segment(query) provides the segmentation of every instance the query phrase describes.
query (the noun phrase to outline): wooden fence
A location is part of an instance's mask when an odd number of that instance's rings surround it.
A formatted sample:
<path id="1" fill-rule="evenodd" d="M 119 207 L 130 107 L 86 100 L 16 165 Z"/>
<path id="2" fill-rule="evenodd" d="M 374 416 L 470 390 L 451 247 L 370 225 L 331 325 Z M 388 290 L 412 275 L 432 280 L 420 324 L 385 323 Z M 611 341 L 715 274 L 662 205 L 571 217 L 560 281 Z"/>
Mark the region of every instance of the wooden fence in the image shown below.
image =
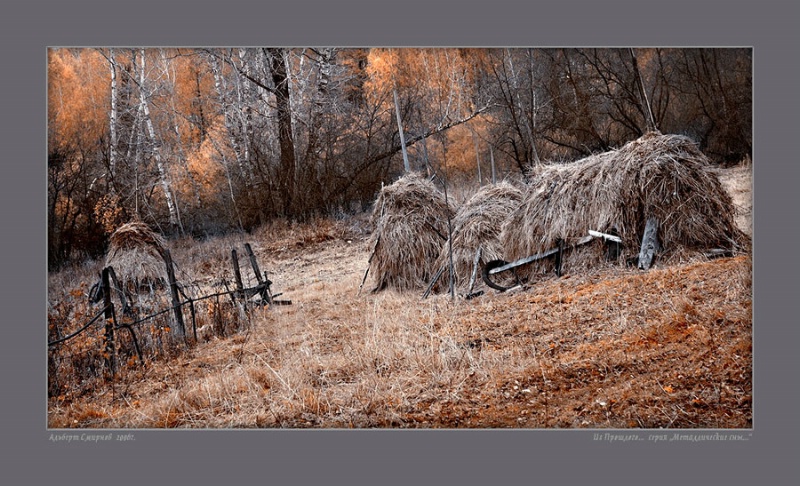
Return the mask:
<path id="1" fill-rule="evenodd" d="M 290 305 L 292 301 L 275 299 L 282 294 L 273 294 L 271 288 L 273 282 L 269 280 L 267 273 L 261 273 L 256 257 L 249 243 L 244 243 L 250 265 L 257 281 L 256 286 L 244 288 L 238 254 L 235 248 L 231 250 L 231 259 L 233 270 L 235 288 L 230 290 L 225 282 L 226 290 L 198 297 L 188 297 L 175 277 L 175 268 L 168 249 L 165 254 L 165 260 L 171 305 L 143 317 L 135 318 L 132 304 L 112 267 L 107 267 L 102 270 L 100 281 L 95 292 L 102 299 L 103 307 L 96 315 L 74 332 L 47 343 L 51 354 L 89 329 L 102 318 L 105 322 L 103 332 L 105 366 L 112 378 L 117 374 L 117 333 L 124 331 L 129 335 L 139 361 L 143 366 L 145 362 L 137 333 L 139 326 L 160 316 L 171 315 L 169 329 L 174 339 L 187 347 L 191 341 L 187 336 L 185 308 L 189 308 L 189 319 L 193 341 L 198 342 L 196 309 L 195 303 L 210 299 L 228 296 L 234 306 L 244 315 L 248 315 L 251 307 L 258 305 Z M 254 296 L 259 296 L 258 301 L 254 300 Z M 127 319 L 119 319 L 122 315 Z"/>

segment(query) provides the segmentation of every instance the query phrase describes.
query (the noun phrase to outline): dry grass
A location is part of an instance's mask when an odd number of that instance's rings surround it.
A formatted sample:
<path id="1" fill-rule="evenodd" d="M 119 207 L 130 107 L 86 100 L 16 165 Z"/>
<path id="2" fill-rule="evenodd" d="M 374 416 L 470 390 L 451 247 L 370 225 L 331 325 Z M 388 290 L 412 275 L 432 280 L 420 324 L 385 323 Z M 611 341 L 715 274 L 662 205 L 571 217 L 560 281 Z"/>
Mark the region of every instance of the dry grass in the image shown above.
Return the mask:
<path id="1" fill-rule="evenodd" d="M 358 281 L 358 266 L 352 264 L 342 280 L 332 268 L 336 260 L 327 261 L 327 249 L 309 258 L 319 258 L 313 274 L 296 275 L 292 286 L 306 280 L 295 306 L 256 312 L 253 327 L 230 338 L 202 343 L 172 360 L 154 361 L 146 371 L 133 364 L 111 390 L 73 400 L 51 400 L 50 426 L 161 428 L 348 427 L 711 427 L 734 428 L 751 426 L 750 260 L 746 257 L 694 264 L 642 274 L 631 271 L 556 280 L 533 291 L 492 297 L 469 304 L 438 297 L 411 304 L 409 295 L 388 291 L 353 300 L 352 293 Z M 338 243 L 335 255 L 348 255 L 348 246 Z M 363 249 L 349 253 L 363 263 Z"/>
<path id="2" fill-rule="evenodd" d="M 731 196 L 735 213 L 735 220 L 737 227 L 741 229 L 746 235 L 752 237 L 752 163 L 748 158 L 738 166 L 728 169 L 719 170 L 718 174 L 720 181 L 728 194 Z"/>
<path id="3" fill-rule="evenodd" d="M 220 278 L 230 272 L 229 248 L 249 240 L 276 288 L 295 305 L 252 310 L 251 319 L 242 328 L 191 346 L 172 358 L 150 358 L 145 369 L 133 361 L 125 363 L 114 383 L 95 378 L 90 387 L 69 389 L 48 398 L 49 427 L 194 428 L 338 428 L 361 427 L 415 428 L 496 427 L 533 428 L 752 428 L 752 261 L 748 255 L 664 266 L 645 272 L 618 266 L 599 268 L 542 282 L 533 288 L 466 301 L 437 296 L 421 301 L 418 294 L 388 289 L 381 293 L 356 295 L 371 248 L 367 239 L 337 223 L 269 229 L 262 234 L 233 236 L 203 243 L 177 245 L 174 256 L 186 273 L 197 275 L 204 264 Z M 70 300 L 61 290 L 51 288 L 53 304 Z"/>
<path id="4" fill-rule="evenodd" d="M 454 272 L 454 286 L 463 292 L 467 291 L 473 270 L 476 252 L 481 249 L 480 265 L 501 258 L 504 253 L 499 237 L 501 228 L 508 215 L 518 208 L 522 201 L 522 191 L 509 183 L 503 182 L 496 185 L 483 187 L 461 206 L 453 219 L 452 253 Z M 445 269 L 434 288 L 439 291 L 447 290 L 449 281 L 450 249 L 450 240 L 444 243 L 438 258 L 433 266 L 433 270 Z M 481 278 L 477 277 L 475 289 L 482 287 Z"/>
<path id="5" fill-rule="evenodd" d="M 721 248 L 736 251 L 749 251 L 749 239 L 735 225 L 733 204 L 707 159 L 687 137 L 649 133 L 617 150 L 591 156 L 569 164 L 543 166 L 532 174 L 532 180 L 521 207 L 507 219 L 501 239 L 507 252 L 504 259 L 510 261 L 555 248 L 559 239 L 570 245 L 592 230 L 619 235 L 622 239 L 621 259 L 636 259 L 647 219 L 654 217 L 659 221 L 658 235 L 662 248 L 660 259 L 667 262 L 673 257 L 680 258 L 693 251 Z M 570 270 L 585 269 L 602 263 L 602 252 L 594 245 L 567 255 L 563 262 L 563 267 Z M 552 261 L 530 266 L 529 271 L 545 271 L 552 267 Z"/>
<path id="6" fill-rule="evenodd" d="M 390 288 L 401 290 L 414 290 L 425 289 L 432 277 L 434 263 L 438 257 L 447 234 L 448 220 L 456 212 L 432 182 L 418 174 L 412 173 L 404 176 L 394 183 L 382 189 L 376 201 L 371 219 L 374 229 L 371 240 L 371 247 L 374 255 L 369 265 L 376 284 L 375 291 Z"/>
<path id="7" fill-rule="evenodd" d="M 164 286 L 168 281 L 166 271 L 165 256 L 167 247 L 164 239 L 143 222 L 134 221 L 121 226 L 112 233 L 110 240 L 105 262 L 105 266 L 113 267 L 120 281 L 121 285 L 135 291 L 144 286 Z"/>

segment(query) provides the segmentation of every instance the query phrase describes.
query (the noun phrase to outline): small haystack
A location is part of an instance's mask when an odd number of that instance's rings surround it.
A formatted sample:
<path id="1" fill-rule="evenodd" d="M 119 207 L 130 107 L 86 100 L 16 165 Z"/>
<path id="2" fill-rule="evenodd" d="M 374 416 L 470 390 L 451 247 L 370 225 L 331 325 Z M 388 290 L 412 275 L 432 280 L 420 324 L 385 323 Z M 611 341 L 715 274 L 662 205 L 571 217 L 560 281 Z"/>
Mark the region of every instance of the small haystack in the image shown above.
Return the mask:
<path id="1" fill-rule="evenodd" d="M 481 249 L 479 268 L 487 262 L 502 258 L 504 252 L 499 238 L 503 223 L 511 213 L 519 207 L 523 198 L 522 191 L 508 182 L 502 182 L 496 185 L 484 186 L 469 199 L 458 211 L 453 220 L 453 240 L 452 247 L 454 275 L 454 286 L 461 291 L 472 291 L 468 287 L 472 276 L 477 250 Z M 433 267 L 437 272 L 442 268 L 443 272 L 432 289 L 436 291 L 445 291 L 449 286 L 450 245 L 448 241 L 443 244 L 441 252 Z M 482 282 L 479 270 L 475 282 L 477 288 Z"/>
<path id="2" fill-rule="evenodd" d="M 635 259 L 638 254 L 647 219 L 653 217 L 659 221 L 658 235 L 661 245 L 661 258 L 677 255 L 683 250 L 701 250 L 715 248 L 737 250 L 747 246 L 747 239 L 734 224 L 734 208 L 730 198 L 711 169 L 707 158 L 689 138 L 683 136 L 649 133 L 617 150 L 594 155 L 569 164 L 545 166 L 534 171 L 522 205 L 505 222 L 501 237 L 507 262 L 555 248 L 560 238 L 569 246 L 592 230 L 619 235 L 623 239 L 621 259 Z M 603 260 L 603 252 L 595 244 L 565 254 L 562 265 L 566 271 L 594 266 Z M 529 272 L 551 270 L 553 265 L 552 258 L 530 266 Z"/>
<path id="3" fill-rule="evenodd" d="M 382 189 L 375 204 L 370 222 L 374 229 L 370 242 L 373 249 L 370 264 L 376 283 L 375 292 L 390 287 L 400 290 L 418 290 L 426 287 L 431 279 L 433 264 L 438 257 L 447 234 L 447 219 L 454 214 L 454 210 L 434 184 L 419 174 L 410 173 Z"/>
<path id="4" fill-rule="evenodd" d="M 137 290 L 142 286 L 151 288 L 166 285 L 167 278 L 165 258 L 166 252 L 166 244 L 164 239 L 143 222 L 133 222 L 122 225 L 110 236 L 110 245 L 106 257 L 105 265 L 113 268 L 122 286 L 131 290 Z"/>

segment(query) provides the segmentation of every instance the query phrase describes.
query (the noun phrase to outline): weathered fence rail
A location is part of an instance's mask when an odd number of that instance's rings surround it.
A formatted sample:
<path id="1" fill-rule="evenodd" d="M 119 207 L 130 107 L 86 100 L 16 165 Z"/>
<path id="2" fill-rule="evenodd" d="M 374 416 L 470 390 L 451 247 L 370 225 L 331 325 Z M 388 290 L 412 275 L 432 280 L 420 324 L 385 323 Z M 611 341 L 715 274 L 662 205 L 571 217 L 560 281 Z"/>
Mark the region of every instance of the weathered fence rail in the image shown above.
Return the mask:
<path id="1" fill-rule="evenodd" d="M 245 246 L 250 264 L 255 275 L 257 285 L 245 288 L 242 279 L 237 252 L 232 249 L 232 263 L 236 288 L 196 297 L 188 297 L 175 278 L 174 264 L 168 250 L 164 261 L 167 267 L 171 305 L 143 317 L 135 318 L 133 308 L 112 267 L 103 268 L 100 282 L 92 291 L 94 301 L 102 299 L 103 307 L 96 315 L 78 329 L 67 335 L 48 342 L 48 347 L 51 351 L 78 337 L 103 318 L 104 354 L 107 369 L 112 377 L 116 374 L 116 332 L 124 329 L 129 335 L 140 363 L 144 365 L 144 358 L 136 331 L 136 327 L 167 314 L 172 314 L 171 324 L 172 336 L 186 344 L 186 328 L 183 309 L 189 307 L 191 319 L 192 335 L 195 341 L 198 341 L 195 303 L 228 295 L 234 304 L 240 307 L 244 314 L 248 314 L 252 305 L 290 305 L 292 301 L 275 299 L 279 294 L 272 294 L 271 287 L 273 282 L 268 279 L 266 272 L 261 274 L 256 257 L 249 242 Z M 122 313 L 129 321 L 120 321 L 117 316 L 115 298 L 119 303 Z M 257 295 L 261 297 L 259 301 L 250 300 Z"/>

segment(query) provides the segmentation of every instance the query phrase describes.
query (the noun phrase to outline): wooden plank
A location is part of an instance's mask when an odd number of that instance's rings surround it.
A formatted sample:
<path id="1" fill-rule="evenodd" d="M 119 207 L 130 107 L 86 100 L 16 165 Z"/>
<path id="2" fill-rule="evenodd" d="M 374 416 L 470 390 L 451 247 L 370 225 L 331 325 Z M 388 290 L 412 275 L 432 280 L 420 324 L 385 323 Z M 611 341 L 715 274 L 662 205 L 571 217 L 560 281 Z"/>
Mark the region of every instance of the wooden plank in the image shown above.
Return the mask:
<path id="1" fill-rule="evenodd" d="M 659 222 L 657 218 L 652 217 L 647 220 L 639 254 L 638 264 L 638 268 L 646 270 L 651 267 L 656 254 L 661 249 L 658 239 L 658 228 Z"/>

